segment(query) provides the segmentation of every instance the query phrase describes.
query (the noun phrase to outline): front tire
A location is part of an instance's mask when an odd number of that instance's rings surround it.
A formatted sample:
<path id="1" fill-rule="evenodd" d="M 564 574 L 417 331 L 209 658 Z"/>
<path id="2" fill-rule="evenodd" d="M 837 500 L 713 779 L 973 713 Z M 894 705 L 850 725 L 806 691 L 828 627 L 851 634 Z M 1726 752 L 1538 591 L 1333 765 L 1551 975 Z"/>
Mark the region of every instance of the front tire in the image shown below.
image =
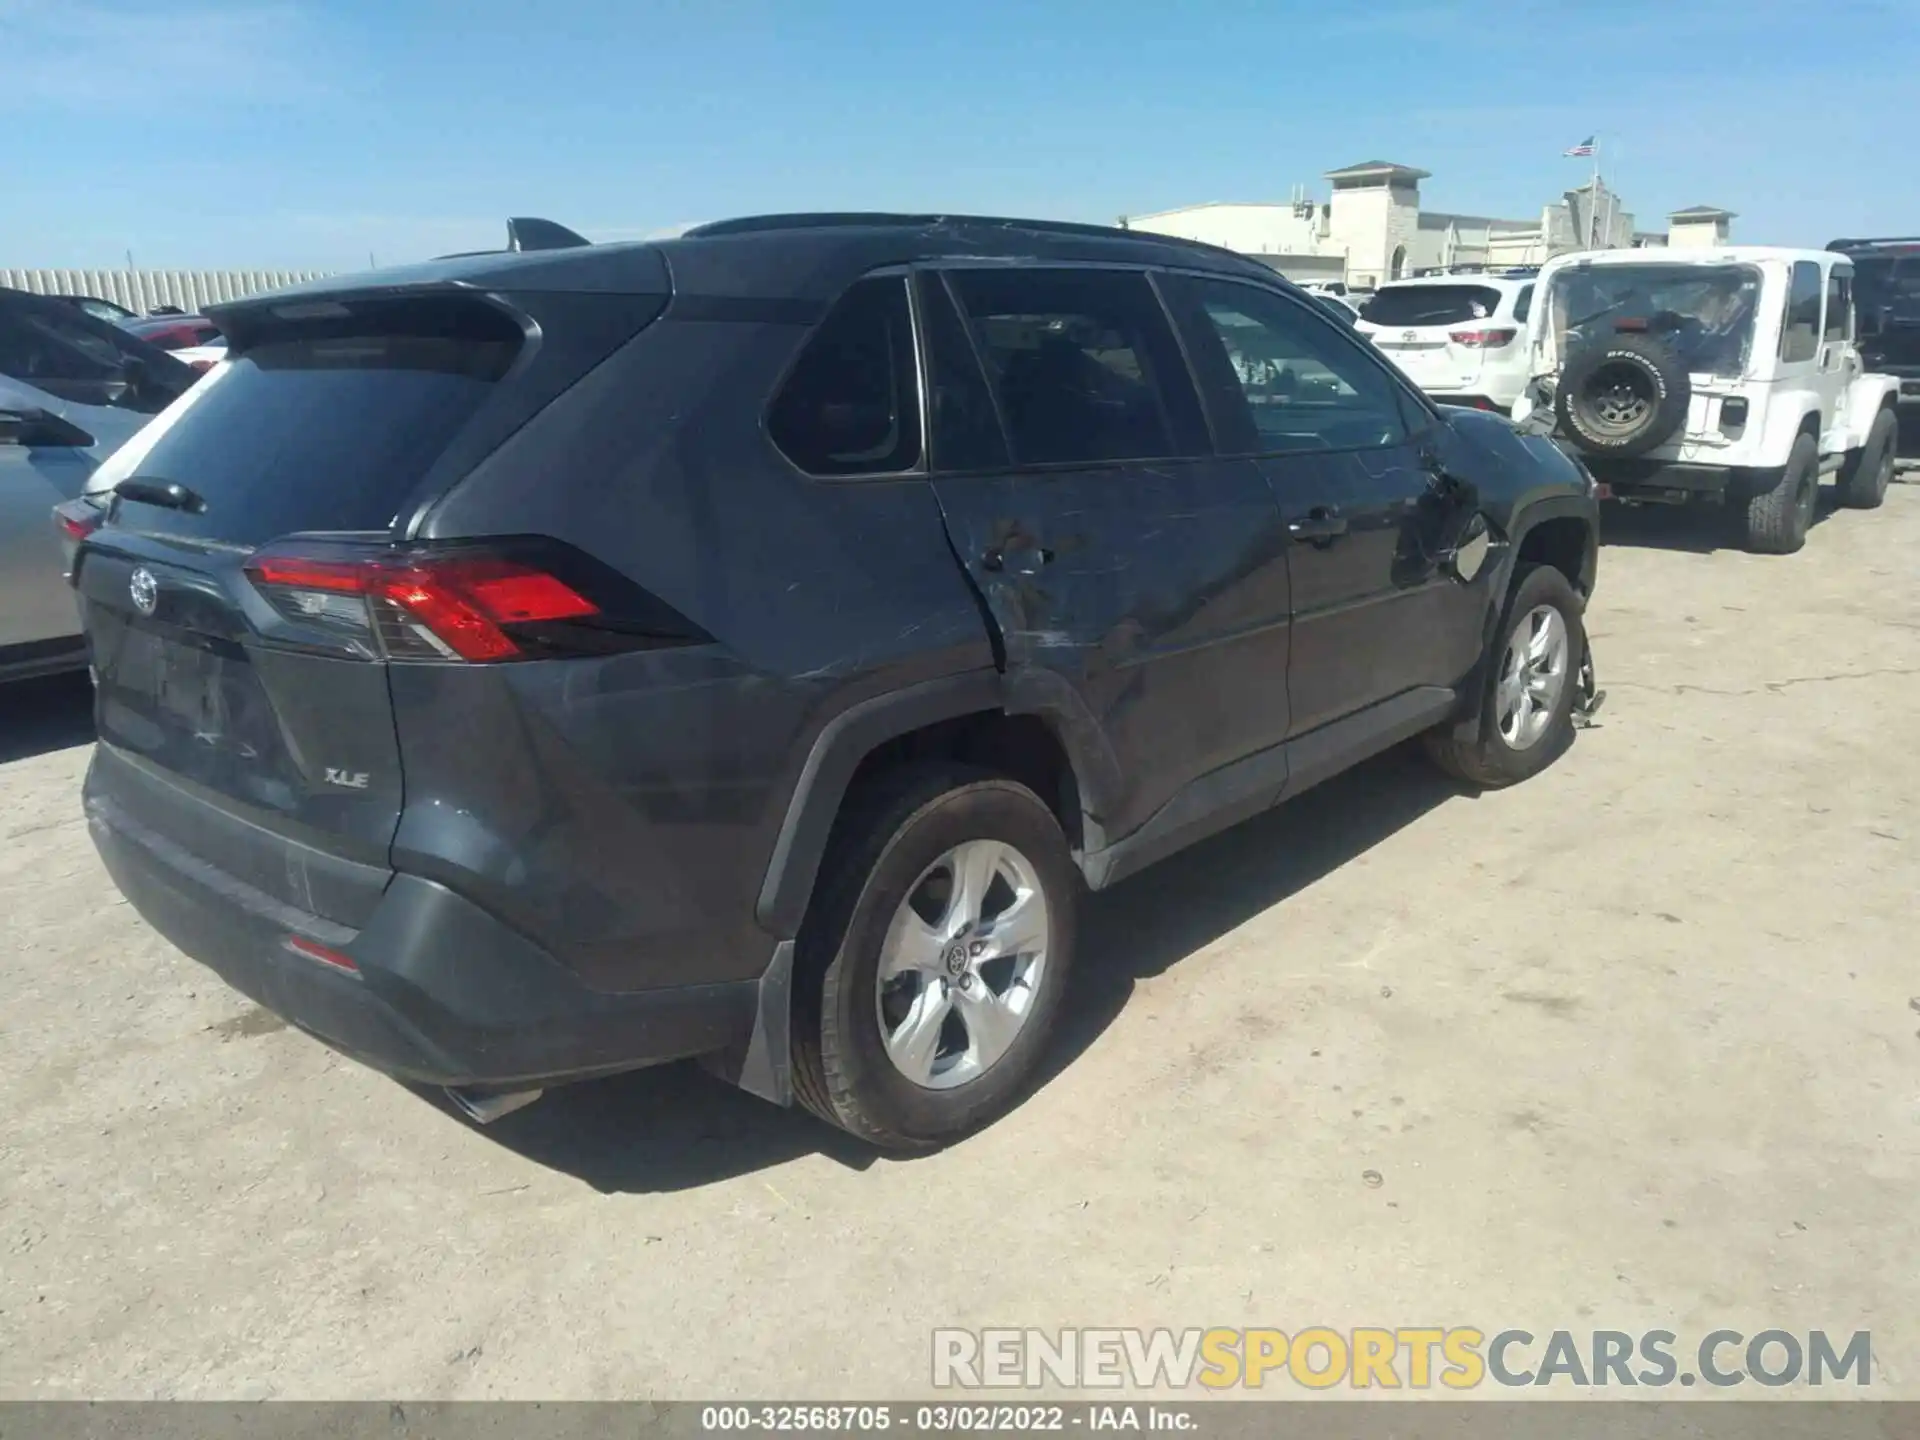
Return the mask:
<path id="1" fill-rule="evenodd" d="M 1482 789 L 1503 788 L 1535 775 L 1553 762 L 1570 744 L 1573 731 L 1572 717 L 1586 651 L 1582 600 L 1562 571 L 1538 564 L 1517 572 L 1487 661 L 1479 733 L 1471 743 L 1453 738 L 1451 727 L 1430 733 L 1425 744 L 1435 763 L 1452 777 Z"/>
<path id="2" fill-rule="evenodd" d="M 1803 547 L 1813 519 L 1818 493 L 1818 447 L 1814 436 L 1803 432 L 1796 440 L 1779 480 L 1772 488 L 1749 499 L 1745 520 L 1745 547 L 1756 554 L 1793 554 Z"/>
<path id="3" fill-rule="evenodd" d="M 822 886 L 800 934 L 794 1008 L 794 1089 L 802 1104 L 821 1118 L 881 1148 L 916 1152 L 948 1143 L 998 1118 L 1028 1092 L 1056 1026 L 1075 945 L 1080 880 L 1060 824 L 1034 792 L 1011 780 L 951 765 L 902 770 L 851 803 L 822 867 Z"/>
<path id="4" fill-rule="evenodd" d="M 1838 496 L 1840 503 L 1848 508 L 1865 509 L 1877 508 L 1883 503 L 1894 473 L 1898 447 L 1897 418 L 1891 409 L 1883 409 L 1876 417 L 1865 444 L 1860 451 L 1849 457 L 1840 474 Z"/>

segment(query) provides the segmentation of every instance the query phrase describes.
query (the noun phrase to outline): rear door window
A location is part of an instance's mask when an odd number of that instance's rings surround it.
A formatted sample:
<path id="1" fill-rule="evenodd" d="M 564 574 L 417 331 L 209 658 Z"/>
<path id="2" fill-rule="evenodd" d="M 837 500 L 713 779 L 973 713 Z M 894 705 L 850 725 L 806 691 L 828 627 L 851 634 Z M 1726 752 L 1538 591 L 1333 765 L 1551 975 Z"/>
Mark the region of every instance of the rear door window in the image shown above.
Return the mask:
<path id="1" fill-rule="evenodd" d="M 1204 418 L 1171 326 L 1144 272 L 1035 267 L 1030 269 L 954 270 L 949 276 L 993 385 L 1017 465 L 1081 464 L 1210 454 Z"/>
<path id="2" fill-rule="evenodd" d="M 1391 287 L 1380 290 L 1361 308 L 1360 319 L 1382 326 L 1403 327 L 1451 325 L 1492 318 L 1499 311 L 1502 295 L 1499 289 L 1490 286 L 1459 284 L 1436 284 Z"/>
<path id="3" fill-rule="evenodd" d="M 926 272 L 918 276 L 918 293 L 928 377 L 928 414 L 932 435 L 932 465 L 946 472 L 1001 468 L 1007 464 L 1008 453 L 993 396 L 966 328 L 939 272 Z"/>
<path id="4" fill-rule="evenodd" d="M 815 476 L 836 477 L 897 473 L 912 470 L 921 463 L 922 445 L 915 346 L 905 276 L 867 278 L 855 284 L 838 302 L 807 343 L 767 415 L 768 434 L 775 444 L 800 470 Z"/>
<path id="5" fill-rule="evenodd" d="M 267 327 L 203 378 L 179 416 L 170 415 L 112 460 L 115 482 L 131 475 L 184 485 L 205 503 L 198 513 L 121 502 L 122 524 L 249 545 L 301 530 L 384 530 L 454 437 L 482 406 L 523 345 L 522 331 L 506 314 L 474 300 L 362 303 L 322 321 Z"/>

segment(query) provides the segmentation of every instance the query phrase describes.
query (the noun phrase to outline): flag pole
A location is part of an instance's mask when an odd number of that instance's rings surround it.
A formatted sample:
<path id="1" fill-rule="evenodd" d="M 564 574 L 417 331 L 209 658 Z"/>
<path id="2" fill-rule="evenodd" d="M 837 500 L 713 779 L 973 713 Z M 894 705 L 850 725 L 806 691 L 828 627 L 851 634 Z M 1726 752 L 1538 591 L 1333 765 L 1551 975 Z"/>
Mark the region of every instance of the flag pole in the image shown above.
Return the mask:
<path id="1" fill-rule="evenodd" d="M 1596 133 L 1592 148 L 1592 171 L 1589 196 L 1589 226 L 1588 249 L 1596 248 L 1596 230 L 1599 195 L 1600 161 L 1600 138 Z"/>

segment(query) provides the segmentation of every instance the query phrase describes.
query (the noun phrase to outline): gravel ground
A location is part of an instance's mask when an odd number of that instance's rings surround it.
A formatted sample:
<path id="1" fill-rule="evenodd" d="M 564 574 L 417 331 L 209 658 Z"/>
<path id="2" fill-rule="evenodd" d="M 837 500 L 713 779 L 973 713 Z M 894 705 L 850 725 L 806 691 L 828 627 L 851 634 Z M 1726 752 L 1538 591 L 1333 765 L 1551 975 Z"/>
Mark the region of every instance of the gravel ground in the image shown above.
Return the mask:
<path id="1" fill-rule="evenodd" d="M 1900 485 L 1880 513 L 1824 516 L 1801 556 L 1762 559 L 1717 546 L 1710 528 L 1664 512 L 1613 516 L 1591 625 L 1608 707 L 1563 762 L 1526 787 L 1476 798 L 1456 794 L 1407 752 L 1387 756 L 1095 900 L 1059 1070 L 1032 1101 L 991 1131 L 931 1159 L 879 1161 L 798 1113 L 778 1112 L 681 1066 L 565 1090 L 483 1132 L 282 1026 L 155 938 L 105 881 L 78 816 L 76 790 L 88 753 L 85 685 L 32 685 L 0 698 L 0 1397 L 902 1397 L 929 1390 L 929 1330 L 944 1325 L 1463 1325 L 1533 1329 L 1872 1329 L 1876 1394 L 1920 1396 L 1920 1131 L 1915 1128 L 1920 994 L 1913 938 L 1920 810 L 1920 486 Z"/>

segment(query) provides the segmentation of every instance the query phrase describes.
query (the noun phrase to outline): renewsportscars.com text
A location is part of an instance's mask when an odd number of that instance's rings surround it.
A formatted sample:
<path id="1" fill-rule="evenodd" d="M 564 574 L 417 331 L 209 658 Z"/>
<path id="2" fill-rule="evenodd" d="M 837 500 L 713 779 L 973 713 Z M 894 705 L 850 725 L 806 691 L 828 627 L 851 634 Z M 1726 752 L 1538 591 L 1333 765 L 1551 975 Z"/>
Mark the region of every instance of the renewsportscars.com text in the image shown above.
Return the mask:
<path id="1" fill-rule="evenodd" d="M 932 1381 L 936 1388 L 979 1389 L 1062 1387 L 1070 1389 L 1253 1389 L 1288 1385 L 1312 1388 L 1472 1390 L 1487 1383 L 1510 1387 L 1707 1387 L 1871 1385 L 1871 1333 L 1714 1330 L 1688 1343 L 1672 1332 L 1486 1330 L 1458 1327 L 1311 1327 L 1290 1333 L 1275 1329 L 944 1329 L 933 1332 Z"/>

